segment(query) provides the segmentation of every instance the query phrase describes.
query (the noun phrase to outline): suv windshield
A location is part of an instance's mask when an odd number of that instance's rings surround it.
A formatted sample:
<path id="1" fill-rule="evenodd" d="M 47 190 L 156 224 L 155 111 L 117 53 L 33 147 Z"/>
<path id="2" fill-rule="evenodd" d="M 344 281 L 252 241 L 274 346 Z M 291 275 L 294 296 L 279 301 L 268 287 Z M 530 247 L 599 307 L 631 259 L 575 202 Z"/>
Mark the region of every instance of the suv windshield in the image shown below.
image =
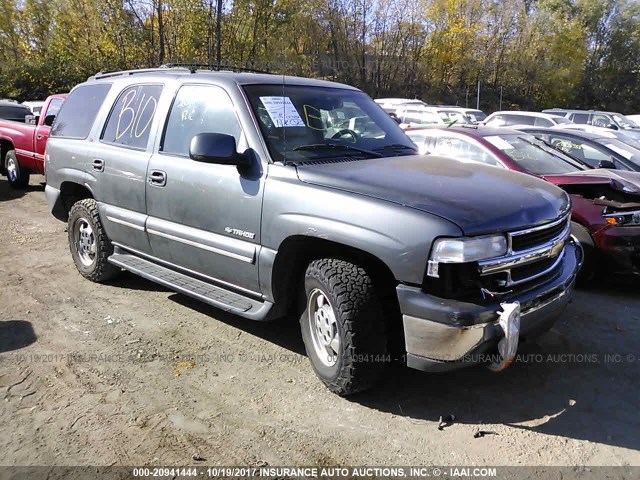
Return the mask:
<path id="1" fill-rule="evenodd" d="M 638 125 L 634 122 L 626 117 L 622 115 L 617 114 L 613 114 L 612 116 L 615 121 L 620 127 L 625 128 L 638 128 Z"/>
<path id="2" fill-rule="evenodd" d="M 636 148 L 625 143 L 617 139 L 602 138 L 597 140 L 599 144 L 600 143 L 611 150 L 615 151 L 617 153 L 637 165 L 640 165 L 640 149 Z"/>
<path id="3" fill-rule="evenodd" d="M 412 154 L 418 153 L 416 147 L 398 126 L 396 122 L 365 94 L 357 90 L 312 86 L 268 85 L 246 85 L 244 89 L 273 160 L 292 163 L 321 158 L 343 157 L 366 158 Z"/>
<path id="4" fill-rule="evenodd" d="M 508 134 L 504 135 L 492 135 L 484 138 L 507 155 L 522 168 L 530 173 L 538 175 L 553 175 L 571 173 L 581 171 L 586 169 L 570 158 L 555 152 L 533 136 L 521 136 L 513 134 Z"/>

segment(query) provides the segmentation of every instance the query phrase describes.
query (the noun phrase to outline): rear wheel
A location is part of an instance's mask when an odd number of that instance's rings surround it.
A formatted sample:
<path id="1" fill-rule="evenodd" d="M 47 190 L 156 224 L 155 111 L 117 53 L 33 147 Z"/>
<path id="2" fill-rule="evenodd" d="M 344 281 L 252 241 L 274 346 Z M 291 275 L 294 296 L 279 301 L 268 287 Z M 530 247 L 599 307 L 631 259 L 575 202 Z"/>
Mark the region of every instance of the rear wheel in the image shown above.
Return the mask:
<path id="1" fill-rule="evenodd" d="M 71 207 L 68 223 L 68 238 L 71 255 L 78 270 L 84 277 L 95 282 L 103 282 L 113 278 L 122 270 L 106 261 L 113 252 L 113 247 L 105 231 L 99 216 L 97 204 L 94 199 L 85 199 L 77 202 Z"/>
<path id="2" fill-rule="evenodd" d="M 345 261 L 336 259 L 320 259 L 312 262 L 307 269 L 305 276 L 306 307 L 300 319 L 301 330 L 307 354 L 316 373 L 330 390 L 340 395 L 347 395 L 368 389 L 375 384 L 389 360 L 386 348 L 387 344 L 381 306 L 370 277 L 363 268 Z"/>
<path id="3" fill-rule="evenodd" d="M 20 166 L 14 150 L 12 150 L 7 152 L 5 159 L 5 168 L 10 186 L 14 188 L 25 188 L 29 183 L 30 174 L 28 170 Z"/>

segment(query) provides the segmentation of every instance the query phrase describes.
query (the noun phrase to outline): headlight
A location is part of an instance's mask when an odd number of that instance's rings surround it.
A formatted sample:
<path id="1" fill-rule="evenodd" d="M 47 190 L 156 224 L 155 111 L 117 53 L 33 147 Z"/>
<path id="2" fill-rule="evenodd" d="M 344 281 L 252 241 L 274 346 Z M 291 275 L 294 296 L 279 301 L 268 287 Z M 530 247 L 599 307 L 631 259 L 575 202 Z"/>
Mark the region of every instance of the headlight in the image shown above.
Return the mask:
<path id="1" fill-rule="evenodd" d="M 499 235 L 482 237 L 442 239 L 436 240 L 434 244 L 431 257 L 428 263 L 428 268 L 427 275 L 434 277 L 438 277 L 438 263 L 465 263 L 488 259 L 502 256 L 507 253 L 507 241 L 505 236 Z"/>
<path id="2" fill-rule="evenodd" d="M 640 211 L 627 211 L 625 212 L 620 212 L 604 213 L 603 216 L 607 224 L 618 226 L 636 226 L 640 225 Z"/>

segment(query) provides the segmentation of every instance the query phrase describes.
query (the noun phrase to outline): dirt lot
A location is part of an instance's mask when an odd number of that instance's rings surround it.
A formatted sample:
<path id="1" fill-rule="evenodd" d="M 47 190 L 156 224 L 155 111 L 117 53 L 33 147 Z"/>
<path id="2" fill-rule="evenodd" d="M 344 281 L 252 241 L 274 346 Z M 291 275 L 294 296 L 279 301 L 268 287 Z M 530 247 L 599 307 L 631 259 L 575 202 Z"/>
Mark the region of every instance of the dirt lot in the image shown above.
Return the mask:
<path id="1" fill-rule="evenodd" d="M 388 465 L 640 465 L 640 309 L 639 282 L 608 284 L 576 293 L 561 322 L 536 345 L 526 346 L 527 357 L 499 375 L 480 367 L 447 375 L 432 375 L 395 367 L 380 389 L 344 400 L 330 393 L 317 380 L 308 364 L 296 323 L 262 324 L 234 317 L 128 274 L 106 286 L 85 281 L 76 271 L 68 251 L 65 226 L 48 214 L 40 177 L 33 177 L 27 192 L 12 192 L 4 178 L 0 179 L 0 390 L 0 465 L 192 465 L 195 452 L 214 465 Z M 438 431 L 438 416 L 455 414 L 456 424 Z M 474 439 L 477 429 L 493 431 L 498 434 Z"/>

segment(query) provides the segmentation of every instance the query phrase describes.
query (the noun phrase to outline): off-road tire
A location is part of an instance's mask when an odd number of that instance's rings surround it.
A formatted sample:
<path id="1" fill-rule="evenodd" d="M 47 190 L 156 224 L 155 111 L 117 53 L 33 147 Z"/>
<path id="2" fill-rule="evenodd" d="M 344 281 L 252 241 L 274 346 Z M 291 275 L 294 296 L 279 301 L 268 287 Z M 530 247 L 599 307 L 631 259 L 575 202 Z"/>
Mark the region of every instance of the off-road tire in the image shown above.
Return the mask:
<path id="1" fill-rule="evenodd" d="M 6 153 L 4 164 L 4 170 L 7 176 L 9 184 L 12 188 L 19 189 L 24 189 L 29 185 L 30 173 L 28 170 L 21 166 L 17 158 L 14 150 L 11 150 Z M 9 172 L 9 165 L 11 162 L 14 167 L 14 173 Z"/>
<path id="2" fill-rule="evenodd" d="M 311 261 L 307 269 L 304 277 L 305 296 L 305 307 L 300 319 L 301 330 L 307 354 L 316 373 L 326 386 L 334 393 L 344 396 L 363 391 L 373 386 L 378 380 L 390 360 L 387 351 L 387 340 L 382 308 L 371 278 L 363 268 L 343 260 L 328 258 Z M 329 301 L 335 316 L 340 343 L 339 351 L 335 365 L 327 366 L 320 360 L 313 342 L 309 317 L 309 301 L 311 292 L 319 288 Z"/>
<path id="3" fill-rule="evenodd" d="M 96 201 L 93 199 L 85 199 L 76 202 L 72 207 L 69 214 L 68 225 L 68 241 L 71 254 L 77 269 L 84 277 L 94 282 L 104 282 L 113 279 L 121 272 L 120 268 L 108 263 L 107 259 L 113 252 L 113 246 L 106 233 L 100 218 Z M 91 227 L 94 233 L 96 248 L 94 262 L 90 265 L 85 265 L 80 259 L 74 240 L 74 230 L 76 223 L 82 219 L 87 222 Z"/>

